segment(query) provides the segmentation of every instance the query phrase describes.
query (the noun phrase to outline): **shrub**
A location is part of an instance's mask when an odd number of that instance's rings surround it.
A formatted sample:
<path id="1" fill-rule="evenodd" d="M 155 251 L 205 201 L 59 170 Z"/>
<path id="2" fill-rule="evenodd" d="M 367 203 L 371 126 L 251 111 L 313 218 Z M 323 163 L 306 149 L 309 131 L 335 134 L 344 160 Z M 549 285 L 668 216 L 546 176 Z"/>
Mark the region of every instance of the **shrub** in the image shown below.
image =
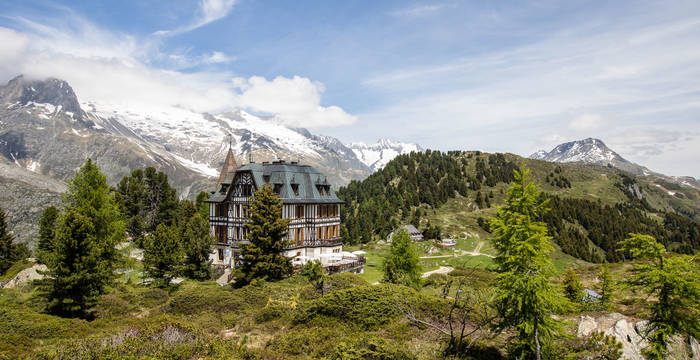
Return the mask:
<path id="1" fill-rule="evenodd" d="M 148 325 L 143 327 L 133 326 L 126 327 L 112 335 L 104 337 L 96 337 L 83 340 L 74 341 L 59 348 L 52 353 L 46 353 L 45 357 L 60 359 L 100 359 L 104 358 L 117 359 L 147 358 L 152 359 L 189 359 L 206 357 L 211 358 L 250 358 L 251 354 L 246 351 L 245 347 L 233 340 L 209 339 L 199 329 L 188 324 L 177 322 Z"/>
<path id="2" fill-rule="evenodd" d="M 405 310 L 409 308 L 420 311 L 425 310 L 432 312 L 438 311 L 439 307 L 433 307 L 438 300 L 428 298 L 405 286 L 390 284 L 360 286 L 334 292 L 310 302 L 301 308 L 295 315 L 294 323 L 306 323 L 318 316 L 326 316 L 350 321 L 366 329 L 372 329 L 387 323 L 393 319 L 403 315 Z"/>
<path id="3" fill-rule="evenodd" d="M 355 274 L 351 273 L 341 273 L 337 274 L 334 274 L 327 277 L 325 285 L 326 287 L 326 291 L 329 292 L 347 289 L 359 286 L 368 285 L 367 281 L 361 277 Z"/>
<path id="4" fill-rule="evenodd" d="M 400 344 L 388 341 L 377 335 L 362 334 L 363 335 L 340 342 L 329 357 L 330 360 L 408 360 L 417 359 L 414 355 L 410 353 Z"/>

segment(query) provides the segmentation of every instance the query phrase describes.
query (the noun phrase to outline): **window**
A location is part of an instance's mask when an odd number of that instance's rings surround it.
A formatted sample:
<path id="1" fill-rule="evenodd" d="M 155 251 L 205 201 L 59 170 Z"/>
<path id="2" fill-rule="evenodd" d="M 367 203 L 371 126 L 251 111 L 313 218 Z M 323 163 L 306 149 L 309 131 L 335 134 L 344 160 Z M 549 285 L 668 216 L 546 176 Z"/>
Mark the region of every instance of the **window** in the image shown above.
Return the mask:
<path id="1" fill-rule="evenodd" d="M 304 231 L 303 233 L 303 228 L 296 228 L 295 231 L 295 244 L 298 246 L 303 245 L 304 241 L 303 242 Z"/>
<path id="2" fill-rule="evenodd" d="M 274 184 L 274 189 L 273 189 L 276 194 L 280 195 L 282 190 L 283 185 L 281 184 Z"/>
<path id="3" fill-rule="evenodd" d="M 295 196 L 299 196 L 299 184 L 291 184 L 291 186 Z"/>
<path id="4" fill-rule="evenodd" d="M 219 261 L 223 261 L 224 259 L 224 254 L 223 249 L 218 249 L 218 257 Z"/>
<path id="5" fill-rule="evenodd" d="M 304 216 L 304 207 L 303 205 L 299 205 L 297 206 L 296 207 L 296 218 L 303 218 Z"/>
<path id="6" fill-rule="evenodd" d="M 270 176 L 268 175 L 264 175 L 263 178 L 265 184 L 268 184 L 270 179 Z"/>

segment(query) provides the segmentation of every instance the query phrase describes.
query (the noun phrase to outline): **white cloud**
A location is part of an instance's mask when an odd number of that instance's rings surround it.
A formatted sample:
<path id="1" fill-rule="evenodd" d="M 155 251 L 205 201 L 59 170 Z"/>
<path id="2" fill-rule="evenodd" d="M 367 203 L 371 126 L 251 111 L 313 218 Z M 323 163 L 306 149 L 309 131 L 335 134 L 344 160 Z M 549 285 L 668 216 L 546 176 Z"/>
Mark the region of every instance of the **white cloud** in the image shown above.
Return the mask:
<path id="1" fill-rule="evenodd" d="M 403 8 L 390 12 L 389 14 L 394 17 L 413 18 L 421 17 L 436 13 L 447 6 L 444 4 L 433 4 L 431 5 L 419 5 Z"/>
<path id="2" fill-rule="evenodd" d="M 256 111 L 271 114 L 276 114 L 278 119 L 289 126 L 298 127 L 309 127 L 314 128 L 353 124 L 357 119 L 336 106 L 321 107 L 321 96 L 325 89 L 323 84 L 297 76 L 291 78 L 277 77 L 272 80 L 268 80 L 262 77 L 254 76 L 247 79 L 241 78 L 233 78 L 233 84 L 239 90 L 238 105 Z"/>
<path id="3" fill-rule="evenodd" d="M 191 31 L 215 21 L 219 20 L 227 16 L 232 11 L 233 7 L 236 3 L 236 0 L 200 0 L 196 16 L 189 25 L 170 30 L 160 30 L 154 33 L 157 35 L 175 35 Z"/>
<path id="4" fill-rule="evenodd" d="M 230 62 L 235 61 L 235 57 L 231 57 L 227 55 L 222 52 L 216 51 L 213 52 L 208 54 L 203 55 L 203 62 L 207 64 L 227 63 Z"/>
<path id="5" fill-rule="evenodd" d="M 586 131 L 592 131 L 597 130 L 601 128 L 603 124 L 603 118 L 598 114 L 583 114 L 583 115 L 576 117 L 569 125 L 570 128 L 574 130 L 583 132 Z"/>
<path id="6" fill-rule="evenodd" d="M 55 27 L 51 23 L 17 19 L 25 32 L 0 27 L 0 81 L 6 81 L 19 74 L 34 78 L 54 77 L 66 80 L 73 88 L 81 101 L 177 106 L 200 112 L 214 113 L 240 108 L 250 109 L 270 115 L 290 126 L 316 128 L 351 124 L 356 118 L 336 106 L 322 106 L 321 101 L 324 85 L 296 75 L 292 78 L 278 77 L 270 81 L 254 76 L 247 79 L 235 78 L 227 71 L 200 70 L 208 65 L 232 62 L 236 59 L 218 51 L 198 55 L 162 52 L 157 38 L 137 39 L 129 35 L 108 32 L 71 13 L 68 19 L 61 19 Z M 159 68 L 155 63 L 166 63 L 171 67 Z M 194 66 L 199 66 L 196 71 L 191 71 Z M 62 24 L 72 24 L 68 28 Z"/>
<path id="7" fill-rule="evenodd" d="M 568 140 L 578 139 L 583 131 L 596 132 L 584 135 L 605 138 L 616 130 L 624 132 L 657 122 L 666 122 L 665 129 L 700 131 L 700 122 L 691 118 L 700 108 L 696 93 L 700 93 L 700 48 L 694 45 L 700 40 L 700 21 L 684 13 L 651 22 L 635 18 L 626 23 L 567 25 L 560 30 L 542 34 L 538 40 L 427 65 L 399 68 L 366 78 L 363 83 L 372 93 L 392 95 L 383 106 L 362 115 L 363 121 L 381 127 L 376 131 L 396 131 L 396 135 L 415 141 L 425 139 L 426 132 L 434 135 L 425 146 L 436 146 L 443 149 L 476 147 L 470 141 L 496 151 L 518 151 L 528 156 L 542 140 L 543 134 L 555 133 Z M 648 167 L 673 174 L 680 174 L 660 157 L 649 157 Z M 685 164 L 687 171 L 679 173 L 700 175 L 697 161 Z M 405 123 L 416 124 L 409 127 L 401 127 Z M 503 141 L 507 136 L 514 141 Z M 666 146 L 661 151 L 671 151 Z"/>

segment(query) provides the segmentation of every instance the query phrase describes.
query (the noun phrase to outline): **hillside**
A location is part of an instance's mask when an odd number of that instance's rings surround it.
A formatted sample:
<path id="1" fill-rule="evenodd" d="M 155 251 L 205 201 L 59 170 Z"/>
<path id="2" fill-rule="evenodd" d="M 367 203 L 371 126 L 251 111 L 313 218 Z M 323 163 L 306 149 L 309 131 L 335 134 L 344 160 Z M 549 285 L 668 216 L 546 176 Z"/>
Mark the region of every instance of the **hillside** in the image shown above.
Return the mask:
<path id="1" fill-rule="evenodd" d="M 532 170 L 532 176 L 546 195 L 550 197 L 552 211 L 542 219 L 548 223 L 551 235 L 564 252 L 582 259 L 595 262 L 620 260 L 614 246 L 630 232 L 639 232 L 653 234 L 670 249 L 681 252 L 692 253 L 700 250 L 700 192 L 694 188 L 674 186 L 659 179 L 633 175 L 612 167 L 581 163 L 556 163 L 524 158 L 510 154 L 490 154 L 478 152 L 452 152 L 446 153 L 428 151 L 398 157 L 363 182 L 354 182 L 339 190 L 339 196 L 348 202 L 341 213 L 349 242 L 364 243 L 383 238 L 400 223 L 413 223 L 421 229 L 437 226 L 441 227 L 444 237 L 469 238 L 476 233 L 483 233 L 488 217 L 495 215 L 495 207 L 502 203 L 513 170 L 523 164 Z"/>

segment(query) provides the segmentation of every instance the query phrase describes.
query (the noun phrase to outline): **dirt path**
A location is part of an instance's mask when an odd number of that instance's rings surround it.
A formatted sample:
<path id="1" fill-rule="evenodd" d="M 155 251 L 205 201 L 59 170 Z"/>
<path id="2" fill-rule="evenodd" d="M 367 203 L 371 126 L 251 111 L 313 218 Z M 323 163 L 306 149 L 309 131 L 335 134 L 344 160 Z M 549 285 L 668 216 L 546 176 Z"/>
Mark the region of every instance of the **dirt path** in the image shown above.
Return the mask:
<path id="1" fill-rule="evenodd" d="M 421 277 L 426 278 L 433 274 L 446 274 L 454 270 L 452 267 L 446 266 L 440 266 L 438 269 L 426 272 L 421 275 L 423 276 Z"/>
<path id="2" fill-rule="evenodd" d="M 494 258 L 494 256 L 493 255 L 485 254 L 480 252 L 484 244 L 484 242 L 483 241 L 479 241 L 473 251 L 464 251 L 462 250 L 460 251 L 462 255 L 481 256 L 485 256 L 490 258 Z"/>

